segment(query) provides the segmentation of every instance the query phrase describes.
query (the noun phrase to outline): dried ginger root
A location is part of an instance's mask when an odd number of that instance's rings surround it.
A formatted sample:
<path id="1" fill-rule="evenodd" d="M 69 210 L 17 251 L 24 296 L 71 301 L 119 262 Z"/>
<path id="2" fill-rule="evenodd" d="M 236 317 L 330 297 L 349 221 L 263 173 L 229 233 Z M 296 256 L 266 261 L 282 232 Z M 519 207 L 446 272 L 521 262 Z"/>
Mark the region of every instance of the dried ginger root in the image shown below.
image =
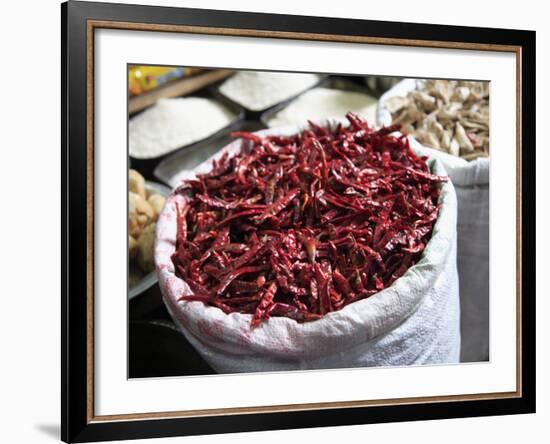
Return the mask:
<path id="1" fill-rule="evenodd" d="M 128 177 L 129 185 L 128 216 L 128 248 L 131 268 L 134 278 L 129 281 L 130 286 L 133 286 L 139 282 L 144 273 L 148 273 L 154 270 L 154 249 L 156 222 L 161 211 L 166 201 L 165 197 L 155 192 L 147 193 L 144 177 L 138 171 L 130 169 Z"/>
<path id="2" fill-rule="evenodd" d="M 403 133 L 412 135 L 422 144 L 468 160 L 489 156 L 489 84 L 485 82 L 437 80 L 425 80 L 420 88 L 409 92 L 406 97 L 398 96 L 389 98 L 384 104 L 392 116 L 393 123 L 401 123 Z"/>

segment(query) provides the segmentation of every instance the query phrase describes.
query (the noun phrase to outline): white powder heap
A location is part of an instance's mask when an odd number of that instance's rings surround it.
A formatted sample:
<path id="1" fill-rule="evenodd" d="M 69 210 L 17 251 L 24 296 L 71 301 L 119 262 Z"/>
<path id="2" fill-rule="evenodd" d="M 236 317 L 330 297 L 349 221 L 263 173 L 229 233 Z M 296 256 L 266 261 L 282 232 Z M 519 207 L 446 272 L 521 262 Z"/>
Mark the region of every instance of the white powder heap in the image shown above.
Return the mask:
<path id="1" fill-rule="evenodd" d="M 350 111 L 355 113 L 367 120 L 370 124 L 374 126 L 377 100 L 369 95 L 356 92 L 325 88 L 315 88 L 305 93 L 269 119 L 267 123 L 269 127 L 273 127 L 304 123 L 308 120 L 317 120 L 325 118 L 334 118 L 343 122 L 347 121 L 343 116 Z"/>
<path id="2" fill-rule="evenodd" d="M 322 76 L 315 74 L 291 73 L 240 71 L 223 83 L 219 89 L 221 93 L 235 102 L 248 109 L 254 111 L 259 111 L 265 109 L 292 97 L 318 83 Z"/>
<path id="3" fill-rule="evenodd" d="M 229 124 L 236 118 L 235 114 L 218 102 L 210 99 L 193 97 L 186 98 L 162 99 L 153 106 L 131 120 L 129 124 L 129 152 L 132 157 L 140 159 L 154 158 L 160 156 L 184 146 L 208 137 Z"/>

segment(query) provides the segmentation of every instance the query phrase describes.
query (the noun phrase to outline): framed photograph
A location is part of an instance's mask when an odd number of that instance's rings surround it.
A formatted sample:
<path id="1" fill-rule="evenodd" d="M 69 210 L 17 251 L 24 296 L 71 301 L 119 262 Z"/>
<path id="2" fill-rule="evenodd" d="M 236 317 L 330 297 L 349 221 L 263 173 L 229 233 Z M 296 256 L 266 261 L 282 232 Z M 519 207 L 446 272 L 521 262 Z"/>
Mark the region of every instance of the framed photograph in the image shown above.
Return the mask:
<path id="1" fill-rule="evenodd" d="M 527 31 L 68 1 L 62 5 L 62 438 L 66 443 L 492 415 L 532 413 L 535 408 L 535 32 Z"/>

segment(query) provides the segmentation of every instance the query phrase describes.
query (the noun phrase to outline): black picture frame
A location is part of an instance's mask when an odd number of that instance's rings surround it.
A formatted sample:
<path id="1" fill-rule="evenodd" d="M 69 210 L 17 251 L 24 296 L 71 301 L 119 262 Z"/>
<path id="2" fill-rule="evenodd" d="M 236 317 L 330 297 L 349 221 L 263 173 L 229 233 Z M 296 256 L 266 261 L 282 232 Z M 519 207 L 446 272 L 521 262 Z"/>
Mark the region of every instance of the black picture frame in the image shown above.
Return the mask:
<path id="1" fill-rule="evenodd" d="M 64 442 L 81 442 L 299 428 L 528 413 L 535 412 L 535 126 L 535 31 L 528 31 L 420 24 L 222 11 L 69 1 L 61 5 L 62 41 L 62 96 L 62 163 L 61 167 L 62 201 L 62 314 L 61 436 Z M 90 74 L 87 64 L 87 25 L 90 20 L 148 24 L 179 25 L 290 33 L 296 32 L 338 36 L 368 36 L 372 38 L 436 42 L 456 42 L 490 45 L 509 45 L 520 48 L 521 108 L 530 118 L 521 118 L 521 136 L 519 141 L 521 150 L 521 280 L 519 290 L 522 294 L 520 311 L 521 395 L 509 398 L 394 404 L 347 408 L 244 413 L 220 415 L 99 421 L 90 416 L 89 377 L 91 371 L 88 359 L 90 337 L 93 333 L 93 321 L 87 296 L 90 289 L 90 235 L 89 227 L 90 209 L 90 159 L 87 151 L 90 135 L 87 124 L 91 114 L 87 104 L 87 79 Z"/>

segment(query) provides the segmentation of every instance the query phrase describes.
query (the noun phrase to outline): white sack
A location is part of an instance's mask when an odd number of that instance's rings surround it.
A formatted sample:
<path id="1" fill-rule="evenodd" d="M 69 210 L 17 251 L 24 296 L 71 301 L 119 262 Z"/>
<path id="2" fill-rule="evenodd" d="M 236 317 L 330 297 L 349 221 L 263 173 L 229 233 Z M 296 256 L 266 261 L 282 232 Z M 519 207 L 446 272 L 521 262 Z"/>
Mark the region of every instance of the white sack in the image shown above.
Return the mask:
<path id="1" fill-rule="evenodd" d="M 457 263 L 460 282 L 462 352 L 461 350 L 461 362 L 474 362 L 489 360 L 489 178 L 490 162 L 488 158 L 479 158 L 470 162 L 458 157 L 433 149 L 425 148 L 428 153 L 442 162 L 455 188 L 458 204 L 457 230 L 458 234 L 458 250 Z M 385 101 L 391 97 L 404 96 L 410 91 L 416 88 L 418 82 L 413 79 L 406 79 L 397 84 L 380 98 L 377 111 L 377 126 L 388 125 L 392 122 L 391 114 L 385 107 Z M 413 146 L 419 145 L 417 141 Z"/>
<path id="2" fill-rule="evenodd" d="M 388 366 L 436 363 L 455 363 L 459 361 L 460 347 L 460 313 L 456 264 L 456 194 L 450 182 L 443 185 L 440 202 L 442 206 L 430 240 L 421 259 L 390 287 L 368 298 L 351 304 L 316 321 L 302 324 L 285 317 L 272 317 L 255 328 L 250 327 L 251 315 L 236 313 L 226 314 L 216 307 L 206 306 L 201 302 L 177 301 L 181 296 L 191 292 L 186 283 L 174 275 L 174 268 L 170 258 L 175 249 L 176 229 L 176 202 L 185 205 L 185 198 L 181 196 L 170 196 L 158 220 L 155 256 L 163 299 L 172 317 L 187 339 L 218 373 L 294 370 L 300 369 L 343 368 L 374 366 Z M 263 131 L 258 134 L 293 134 L 300 130 L 299 126 Z M 211 169 L 211 159 L 184 175 L 188 178 Z M 241 141 L 235 141 L 213 157 L 220 157 L 223 151 L 235 152 L 240 149 Z M 434 173 L 444 175 L 445 171 L 438 161 L 429 161 Z"/>

